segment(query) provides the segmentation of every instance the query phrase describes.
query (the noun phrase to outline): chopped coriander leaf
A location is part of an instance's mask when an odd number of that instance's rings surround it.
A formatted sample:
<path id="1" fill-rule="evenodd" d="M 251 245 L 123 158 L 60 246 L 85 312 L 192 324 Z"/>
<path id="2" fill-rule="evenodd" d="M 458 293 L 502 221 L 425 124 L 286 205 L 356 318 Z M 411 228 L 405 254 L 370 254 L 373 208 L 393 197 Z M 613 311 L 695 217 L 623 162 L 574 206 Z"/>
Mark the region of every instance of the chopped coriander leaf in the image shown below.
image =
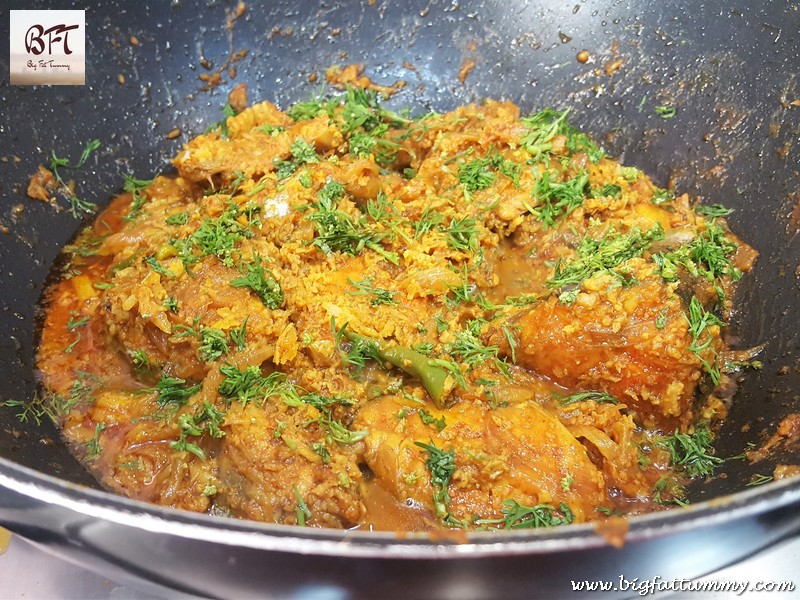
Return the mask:
<path id="1" fill-rule="evenodd" d="M 677 108 L 673 106 L 667 105 L 661 105 L 655 107 L 655 113 L 663 119 L 668 119 L 674 117 L 677 113 Z"/>
<path id="2" fill-rule="evenodd" d="M 607 393 L 595 391 L 590 391 L 586 392 L 577 392 L 569 395 L 559 400 L 559 405 L 564 406 L 576 403 L 588 401 L 593 401 L 599 404 L 603 403 L 618 404 L 618 401 L 611 395 Z"/>
<path id="3" fill-rule="evenodd" d="M 281 307 L 284 302 L 284 296 L 282 288 L 280 284 L 271 272 L 263 268 L 262 263 L 262 259 L 259 254 L 254 253 L 252 261 L 244 264 L 244 270 L 240 265 L 240 270 L 244 275 L 230 281 L 230 285 L 237 288 L 247 287 L 254 291 L 258 297 L 262 300 L 263 304 L 269 308 L 275 310 Z"/>
<path id="4" fill-rule="evenodd" d="M 715 468 L 722 463 L 723 459 L 713 455 L 713 448 L 711 444 L 713 440 L 713 436 L 707 422 L 696 425 L 694 433 L 690 434 L 676 432 L 670 436 L 666 436 L 657 441 L 658 446 L 669 451 L 670 455 L 670 464 L 683 469 L 691 477 L 701 476 L 706 477 L 712 475 Z"/>
<path id="5" fill-rule="evenodd" d="M 454 341 L 446 345 L 448 353 L 459 359 L 466 365 L 472 369 L 488 360 L 493 360 L 495 365 L 508 377 L 508 365 L 502 362 L 498 356 L 499 349 L 497 345 L 485 346 L 480 339 L 481 328 L 487 322 L 482 319 L 474 319 L 468 322 L 465 329 L 456 333 Z"/>
<path id="6" fill-rule="evenodd" d="M 201 384 L 187 385 L 185 380 L 177 377 L 163 375 L 155 387 L 141 389 L 140 393 L 157 393 L 156 400 L 162 408 L 168 405 L 173 405 L 180 406 L 184 405 L 189 398 L 199 392 L 202 386 Z"/>
<path id="7" fill-rule="evenodd" d="M 182 414 L 178 417 L 178 424 L 181 429 L 181 434 L 179 439 L 170 443 L 170 447 L 177 451 L 188 451 L 204 461 L 207 455 L 197 444 L 186 441 L 189 436 L 197 437 L 206 434 L 215 438 L 225 437 L 225 433 L 221 428 L 224 421 L 225 413 L 216 409 L 210 402 L 204 401 L 194 415 Z"/>
<path id="8" fill-rule="evenodd" d="M 369 132 L 363 131 L 356 131 L 349 138 L 349 151 L 351 155 L 364 158 L 374 156 L 377 163 L 383 166 L 389 166 L 397 159 L 397 152 L 400 146 L 398 143 L 386 137 L 389 129 L 388 124 L 382 123 Z"/>
<path id="9" fill-rule="evenodd" d="M 329 464 L 331 460 L 331 455 L 329 450 L 324 442 L 312 442 L 311 447 L 314 452 L 319 455 L 321 459 L 323 464 Z"/>
<path id="10" fill-rule="evenodd" d="M 58 168 L 61 167 L 72 169 L 81 167 L 86 162 L 93 152 L 99 149 L 100 145 L 100 140 L 94 139 L 85 144 L 80 157 L 76 164 L 72 165 L 69 164 L 69 159 L 57 157 L 54 151 L 51 151 L 51 170 L 60 184 L 63 184 L 63 180 L 58 172 Z"/>
<path id="11" fill-rule="evenodd" d="M 561 112 L 548 108 L 521 120 L 528 130 L 521 140 L 521 144 L 526 151 L 535 156 L 548 152 L 552 149 L 552 141 L 558 134 L 564 134 L 569 126 L 566 119 L 570 109 Z"/>
<path id="12" fill-rule="evenodd" d="M 70 317 L 66 325 L 67 331 L 73 331 L 78 328 L 84 326 L 89 323 L 89 316 L 80 316 L 78 312 L 73 311 L 70 313 Z"/>
<path id="13" fill-rule="evenodd" d="M 458 170 L 458 179 L 464 189 L 466 200 L 470 200 L 469 192 L 480 190 L 490 187 L 495 182 L 496 176 L 493 172 L 489 170 L 490 161 L 487 157 L 483 159 L 476 159 L 459 165 Z"/>
<path id="14" fill-rule="evenodd" d="M 243 321 L 241 326 L 238 328 L 230 330 L 229 333 L 231 340 L 236 346 L 238 351 L 244 350 L 246 344 L 247 326 L 247 322 L 249 318 L 249 314 Z"/>
<path id="15" fill-rule="evenodd" d="M 456 472 L 455 459 L 455 453 L 452 449 L 445 451 L 436 447 L 433 443 L 427 444 L 417 441 L 414 443 L 421 448 L 429 455 L 426 461 L 426 467 L 431 475 L 431 483 L 434 488 L 433 499 L 437 515 L 440 519 L 444 519 L 449 515 L 448 506 L 451 500 L 447 490 L 452 476 Z"/>
<path id="16" fill-rule="evenodd" d="M 438 420 L 430 413 L 423 409 L 419 409 L 418 414 L 423 424 L 431 426 L 441 431 L 446 427 L 446 420 L 443 414 Z"/>
<path id="17" fill-rule="evenodd" d="M 297 503 L 296 515 L 297 525 L 301 527 L 306 526 L 307 520 L 311 518 L 312 514 L 302 497 L 296 485 L 294 485 L 293 488 Z"/>
<path id="18" fill-rule="evenodd" d="M 589 181 L 588 173 L 584 171 L 575 177 L 564 182 L 553 182 L 551 172 L 547 171 L 536 180 L 534 185 L 532 195 L 536 203 L 534 207 L 528 209 L 542 221 L 545 227 L 554 227 L 557 220 L 568 215 L 574 210 L 583 204 Z"/>
<path id="19" fill-rule="evenodd" d="M 553 145 L 553 141 L 557 136 L 562 135 L 566 137 L 566 147 L 570 154 L 585 152 L 591 162 L 597 163 L 606 153 L 584 133 L 579 131 L 567 122 L 567 116 L 570 110 L 559 111 L 547 108 L 537 113 L 521 120 L 528 130 L 521 140 L 522 147 L 535 157 L 551 152 Z"/>
<path id="20" fill-rule="evenodd" d="M 169 278 L 174 278 L 175 274 L 171 271 L 167 269 L 160 265 L 155 256 L 149 256 L 144 259 L 146 264 L 151 267 L 153 271 L 154 271 L 160 275 L 165 276 Z"/>
<path id="21" fill-rule="evenodd" d="M 228 352 L 228 344 L 225 332 L 220 329 L 205 327 L 198 327 L 199 322 L 201 317 L 194 318 L 192 326 L 181 324 L 175 325 L 173 329 L 173 338 L 178 339 L 190 337 L 196 338 L 201 343 L 198 349 L 201 360 L 208 362 L 215 360 Z"/>
<path id="22" fill-rule="evenodd" d="M 123 189 L 132 194 L 132 203 L 127 214 L 122 219 L 128 221 L 134 220 L 141 212 L 143 205 L 147 201 L 147 197 L 140 192 L 153 182 L 153 180 L 145 180 L 137 179 L 125 174 L 124 179 Z"/>
<path id="23" fill-rule="evenodd" d="M 696 296 L 693 296 L 690 302 L 688 316 L 684 315 L 689 325 L 689 332 L 693 338 L 692 343 L 688 349 L 696 355 L 703 365 L 715 385 L 719 383 L 721 377 L 719 367 L 716 363 L 717 355 L 712 345 L 713 335 L 708 329 L 713 326 L 724 326 L 724 322 L 711 312 L 704 310 Z M 712 363 L 702 356 L 708 348 L 713 355 Z M 705 341 L 701 341 L 701 337 L 705 337 Z"/>
<path id="24" fill-rule="evenodd" d="M 661 205 L 669 203 L 674 201 L 675 197 L 673 193 L 669 190 L 662 188 L 654 187 L 653 194 L 651 199 L 651 203 L 655 205 Z"/>
<path id="25" fill-rule="evenodd" d="M 300 137 L 297 137 L 290 147 L 290 153 L 293 160 L 285 160 L 275 159 L 274 163 L 276 166 L 276 174 L 279 181 L 287 178 L 294 174 L 301 165 L 306 164 L 319 163 L 319 158 L 315 150 L 310 144 Z"/>
<path id="26" fill-rule="evenodd" d="M 262 131 L 268 135 L 276 136 L 285 131 L 285 127 L 268 124 L 265 124 L 257 128 L 258 130 Z"/>
<path id="27" fill-rule="evenodd" d="M 204 327 L 201 332 L 199 351 L 201 360 L 208 362 L 215 360 L 227 353 L 229 349 L 227 339 L 224 332 L 220 329 Z"/>
<path id="28" fill-rule="evenodd" d="M 622 176 L 625 180 L 629 182 L 633 182 L 637 180 L 642 174 L 640 170 L 634 167 L 624 166 L 620 166 L 620 172 Z"/>
<path id="29" fill-rule="evenodd" d="M 234 173 L 236 177 L 224 188 L 216 192 L 213 188 L 205 192 L 206 195 L 210 195 L 215 193 L 219 194 L 234 195 L 239 188 L 239 187 L 247 178 L 243 171 L 239 170 L 235 170 Z"/>
<path id="30" fill-rule="evenodd" d="M 72 311 L 70 313 L 70 318 L 66 325 L 68 331 L 72 332 L 88 324 L 90 320 L 88 316 L 79 317 L 79 313 Z M 82 337 L 81 332 L 78 331 L 74 340 L 65 348 L 64 353 L 66 354 L 70 354 L 78 343 L 81 341 Z"/>
<path id="31" fill-rule="evenodd" d="M 90 461 L 94 461 L 98 459 L 102 452 L 102 446 L 100 442 L 100 436 L 102 432 L 106 430 L 106 423 L 97 423 L 95 426 L 94 435 L 90 440 L 84 443 L 85 453 L 85 460 Z"/>
<path id="32" fill-rule="evenodd" d="M 263 377 L 260 368 L 254 364 L 242 370 L 233 365 L 227 364 L 221 367 L 219 372 L 226 376 L 218 388 L 220 395 L 230 398 L 235 398 L 244 404 L 254 400 L 259 405 L 268 399 L 274 396 L 290 406 L 297 406 L 302 402 L 294 387 L 288 380 L 285 374 L 277 371 Z"/>
<path id="33" fill-rule="evenodd" d="M 397 208 L 390 199 L 383 191 L 379 191 L 377 195 L 374 199 L 369 199 L 367 203 L 367 214 L 376 224 L 380 224 L 390 230 L 398 236 L 410 242 L 411 238 L 403 232 L 400 226 L 403 222 L 403 218 Z"/>
<path id="34" fill-rule="evenodd" d="M 189 216 L 188 211 L 182 211 L 173 214 L 166 218 L 165 223 L 169 225 L 183 225 L 187 223 Z"/>
<path id="35" fill-rule="evenodd" d="M 319 419 L 320 424 L 325 428 L 327 436 L 339 443 L 345 445 L 353 444 L 366 438 L 369 434 L 369 430 L 357 430 L 355 431 L 347 429 L 342 423 L 333 419 L 328 416 Z"/>
<path id="36" fill-rule="evenodd" d="M 621 234 L 609 229 L 600 239 L 596 240 L 588 236 L 584 237 L 579 244 L 577 258 L 568 262 L 558 260 L 553 277 L 547 281 L 547 285 L 552 288 L 559 288 L 569 285 L 578 285 L 588 278 L 605 271 L 611 272 L 621 277 L 619 273 L 613 270 L 628 260 L 641 255 L 653 242 L 663 237 L 663 228 L 658 224 L 643 234 L 638 228 L 632 228 L 627 234 Z"/>
<path id="37" fill-rule="evenodd" d="M 516 364 L 516 348 L 518 344 L 517 340 L 514 334 L 514 330 L 520 331 L 521 327 L 514 325 L 503 324 L 501 328 L 502 329 L 509 347 L 511 354 L 512 363 Z"/>
<path id="38" fill-rule="evenodd" d="M 436 323 L 437 333 L 441 333 L 445 331 L 449 328 L 449 324 L 440 316 L 436 316 Z"/>
<path id="39" fill-rule="evenodd" d="M 379 243 L 387 237 L 387 233 L 370 228 L 364 222 L 338 209 L 338 200 L 344 196 L 344 188 L 340 183 L 331 180 L 323 186 L 318 195 L 319 201 L 312 205 L 315 210 L 308 218 L 316 224 L 317 232 L 313 242 L 322 252 L 329 254 L 335 251 L 357 256 L 365 247 L 374 251 L 393 264 L 399 264 L 399 258 L 397 253 L 386 251 Z"/>
<path id="40" fill-rule="evenodd" d="M 657 329 L 662 330 L 666 327 L 668 316 L 669 308 L 663 308 L 656 317 L 655 321 L 655 325 Z"/>
<path id="41" fill-rule="evenodd" d="M 473 294 L 475 287 L 469 280 L 466 274 L 461 278 L 459 285 L 448 285 L 449 290 L 453 293 L 453 297 L 447 296 L 446 300 L 449 306 L 454 307 L 461 303 L 471 302 L 473 298 Z"/>
<path id="42" fill-rule="evenodd" d="M 137 371 L 145 370 L 150 368 L 152 366 L 148 355 L 145 350 L 139 349 L 133 351 L 129 351 L 131 362 Z"/>
<path id="43" fill-rule="evenodd" d="M 476 219 L 469 217 L 459 219 L 451 218 L 450 226 L 442 230 L 447 236 L 448 245 L 455 250 L 464 251 L 469 251 L 476 254 L 480 249 Z"/>
<path id="44" fill-rule="evenodd" d="M 389 135 L 390 129 L 406 125 L 412 122 L 398 113 L 387 110 L 379 104 L 377 91 L 351 87 L 347 90 L 339 115 L 339 126 L 348 141 L 349 152 L 352 156 L 363 157 L 374 156 L 377 164 L 387 167 L 396 161 L 399 143 Z"/>
<path id="45" fill-rule="evenodd" d="M 426 207 L 422 213 L 418 221 L 414 222 L 415 236 L 417 238 L 431 231 L 435 228 L 443 224 L 444 218 L 442 214 L 434 211 L 433 207 Z"/>
<path id="46" fill-rule="evenodd" d="M 25 423 L 32 421 L 39 427 L 44 417 L 49 418 L 55 425 L 59 425 L 62 419 L 75 407 L 80 403 L 93 401 L 92 394 L 93 387 L 86 380 L 90 380 L 96 384 L 100 381 L 95 375 L 82 371 L 78 371 L 78 376 L 73 382 L 68 396 L 49 392 L 42 394 L 36 392 L 31 399 L 22 401 L 12 399 L 6 401 L 2 404 L 9 407 L 16 407 L 22 409 L 16 415 L 20 422 Z"/>
<path id="47" fill-rule="evenodd" d="M 224 118 L 208 127 L 205 132 L 207 134 L 219 130 L 221 137 L 228 138 L 230 134 L 228 127 L 228 118 L 235 116 L 236 112 L 231 105 L 229 101 L 226 101 L 222 108 Z"/>
<path id="48" fill-rule="evenodd" d="M 217 256 L 225 266 L 234 266 L 233 254 L 237 245 L 242 240 L 253 235 L 245 226 L 241 225 L 238 219 L 245 212 L 239 207 L 231 202 L 220 216 L 214 219 L 205 219 L 194 233 L 185 240 L 176 240 L 172 243 L 177 248 L 179 256 L 187 269 L 191 265 L 203 258 L 212 255 Z"/>
<path id="49" fill-rule="evenodd" d="M 549 504 L 540 504 L 533 506 L 524 505 L 513 499 L 508 499 L 503 502 L 503 519 L 482 519 L 475 522 L 479 524 L 497 524 L 502 525 L 504 529 L 523 529 L 558 526 L 572 523 L 574 519 L 574 514 L 566 503 L 562 502 L 558 508 Z"/>
<path id="50" fill-rule="evenodd" d="M 391 291 L 381 288 L 377 288 L 372 285 L 371 281 L 368 277 L 362 281 L 354 281 L 348 277 L 348 282 L 356 288 L 356 291 L 348 291 L 347 293 L 354 296 L 369 295 L 373 296 L 370 300 L 370 305 L 374 307 L 382 304 L 387 305 L 397 305 L 398 303 L 393 297 L 398 293 L 395 291 Z"/>
<path id="51" fill-rule="evenodd" d="M 592 188 L 591 193 L 592 197 L 598 198 L 603 197 L 610 197 L 616 200 L 620 197 L 622 190 L 620 186 L 616 184 L 612 184 L 608 183 L 599 188 Z"/>
<path id="52" fill-rule="evenodd" d="M 178 313 L 179 309 L 178 301 L 175 297 L 171 296 L 166 296 L 162 302 L 162 306 L 167 310 L 174 313 Z"/>
<path id="53" fill-rule="evenodd" d="M 535 303 L 539 301 L 538 297 L 532 294 L 523 294 L 525 295 L 513 296 L 509 296 L 504 299 L 504 304 L 512 306 L 523 306 Z"/>
<path id="54" fill-rule="evenodd" d="M 262 375 L 260 367 L 256 365 L 251 365 L 242 370 L 229 364 L 220 367 L 220 373 L 226 377 L 219 386 L 218 391 L 222 396 L 238 398 L 244 404 L 263 393 L 262 389 L 264 385 L 265 379 Z"/>
<path id="55" fill-rule="evenodd" d="M 383 108 L 378 99 L 378 94 L 375 90 L 353 87 L 349 87 L 346 93 L 342 107 L 341 115 L 343 120 L 342 129 L 345 134 L 349 134 L 359 128 L 370 132 L 384 124 L 394 127 L 410 124 L 412 121 L 395 112 Z"/>
<path id="56" fill-rule="evenodd" d="M 729 216 L 733 211 L 718 203 L 715 203 L 711 205 L 699 205 L 695 206 L 695 210 L 697 213 L 712 219 L 719 217 Z"/>
<path id="57" fill-rule="evenodd" d="M 319 163 L 319 158 L 314 148 L 302 138 L 298 136 L 290 147 L 290 152 L 294 160 L 298 164 L 306 164 Z"/>
<path id="58" fill-rule="evenodd" d="M 654 484 L 652 498 L 653 502 L 664 505 L 670 505 L 687 506 L 688 502 L 685 499 L 685 489 L 677 482 L 668 480 L 665 474 Z"/>
<path id="59" fill-rule="evenodd" d="M 413 350 L 421 354 L 428 356 L 433 352 L 434 348 L 434 344 L 430 342 L 426 342 L 413 347 Z"/>
<path id="60" fill-rule="evenodd" d="M 746 485 L 746 486 L 751 487 L 762 485 L 771 481 L 773 481 L 774 477 L 766 475 L 758 474 L 754 474 Z"/>
<path id="61" fill-rule="evenodd" d="M 78 162 L 74 165 L 70 165 L 69 159 L 63 158 L 59 158 L 55 153 L 55 151 L 51 151 L 51 156 L 50 169 L 55 177 L 58 188 L 68 201 L 70 206 L 69 211 L 75 219 L 80 218 L 80 213 L 89 214 L 93 213 L 97 208 L 96 204 L 79 198 L 72 192 L 72 188 L 62 178 L 58 170 L 60 167 L 72 169 L 81 167 L 88 159 L 90 155 L 100 147 L 100 141 L 96 139 L 86 143 Z"/>
<path id="62" fill-rule="evenodd" d="M 320 98 L 299 102 L 291 106 L 287 111 L 288 116 L 295 121 L 309 120 L 314 118 L 320 114 L 327 111 L 328 105 Z"/>
<path id="63" fill-rule="evenodd" d="M 574 155 L 579 152 L 585 152 L 587 156 L 592 163 L 596 163 L 605 156 L 606 152 L 585 134 L 570 126 L 568 132 L 566 146 L 570 153 Z"/>

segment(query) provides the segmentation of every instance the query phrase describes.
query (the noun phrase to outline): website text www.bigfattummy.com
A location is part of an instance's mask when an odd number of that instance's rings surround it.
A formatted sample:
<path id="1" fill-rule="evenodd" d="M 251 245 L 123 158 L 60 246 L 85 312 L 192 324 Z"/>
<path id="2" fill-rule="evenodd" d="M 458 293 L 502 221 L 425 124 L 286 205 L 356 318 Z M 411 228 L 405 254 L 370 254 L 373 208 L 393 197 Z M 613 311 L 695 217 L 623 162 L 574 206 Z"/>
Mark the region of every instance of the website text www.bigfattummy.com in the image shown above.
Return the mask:
<path id="1" fill-rule="evenodd" d="M 628 592 L 642 596 L 664 592 L 726 592 L 738 595 L 748 592 L 792 592 L 797 589 L 794 581 L 744 581 L 726 580 L 722 581 L 708 580 L 697 581 L 679 578 L 673 579 L 663 579 L 658 576 L 648 579 L 641 579 L 637 578 L 627 579 L 621 574 L 618 581 L 571 581 L 572 591 L 577 592 L 595 592 L 599 591 L 616 592 Z"/>

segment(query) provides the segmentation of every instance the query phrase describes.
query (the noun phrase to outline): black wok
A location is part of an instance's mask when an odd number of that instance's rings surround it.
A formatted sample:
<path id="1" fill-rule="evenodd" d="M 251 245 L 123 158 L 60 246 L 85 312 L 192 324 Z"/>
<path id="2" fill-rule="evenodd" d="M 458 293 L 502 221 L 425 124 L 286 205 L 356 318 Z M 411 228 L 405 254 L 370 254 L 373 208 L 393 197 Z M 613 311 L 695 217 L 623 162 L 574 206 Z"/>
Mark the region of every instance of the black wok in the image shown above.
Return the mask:
<path id="1" fill-rule="evenodd" d="M 247 82 L 251 99 L 269 99 L 284 107 L 317 89 L 308 78 L 335 63 L 361 62 L 381 84 L 404 78 L 409 86 L 391 104 L 440 111 L 487 97 L 512 99 L 525 110 L 572 107 L 571 118 L 623 161 L 641 168 L 658 183 L 734 208 L 730 227 L 761 252 L 755 271 L 743 282 L 729 335 L 739 348 L 765 343 L 763 369 L 746 374 L 716 443 L 718 456 L 735 457 L 749 444 L 762 444 L 785 415 L 800 411 L 798 264 L 800 260 L 800 135 L 800 72 L 800 12 L 796 4 L 780 2 L 578 1 L 489 1 L 332 2 L 280 1 L 250 6 L 235 25 L 232 48 L 250 50 L 216 89 L 202 91 L 203 58 L 218 68 L 230 54 L 224 12 L 232 3 L 212 2 L 108 2 L 87 8 L 87 85 L 74 87 L 11 87 L 4 64 L 1 75 L 0 224 L 9 229 L 0 235 L 0 400 L 31 398 L 38 384 L 33 363 L 37 305 L 54 259 L 81 224 L 67 213 L 25 197 L 26 180 L 52 151 L 76 158 L 87 140 L 99 138 L 103 147 L 75 176 L 81 196 L 103 206 L 121 186 L 123 173 L 145 178 L 169 169 L 167 159 L 189 138 L 219 119 L 228 92 L 236 82 Z M 118 579 L 130 578 L 188 593 L 216 597 L 300 597 L 308 591 L 332 597 L 558 597 L 571 594 L 570 580 L 694 577 L 746 556 L 800 529 L 800 478 L 749 487 L 754 474 L 771 474 L 775 464 L 800 464 L 799 450 L 786 447 L 758 464 L 728 459 L 714 479 L 691 487 L 692 508 L 631 519 L 625 546 L 616 550 L 589 525 L 514 534 L 472 534 L 465 543 L 415 536 L 302 529 L 212 518 L 147 505 L 103 493 L 66 450 L 53 427 L 20 424 L 12 407 L 1 407 L 0 418 L 0 523 L 52 551 Z M 677 106 L 677 116 L 665 120 L 654 111 L 659 104 Z M 462 85 L 457 75 L 466 58 L 476 64 Z M 29 2 L 27 8 L 66 8 L 68 3 Z M 7 39 L 8 15 L 0 17 L 0 39 Z M 592 57 L 585 65 L 575 59 L 582 48 Z M 177 140 L 164 137 L 176 126 L 183 132 Z"/>

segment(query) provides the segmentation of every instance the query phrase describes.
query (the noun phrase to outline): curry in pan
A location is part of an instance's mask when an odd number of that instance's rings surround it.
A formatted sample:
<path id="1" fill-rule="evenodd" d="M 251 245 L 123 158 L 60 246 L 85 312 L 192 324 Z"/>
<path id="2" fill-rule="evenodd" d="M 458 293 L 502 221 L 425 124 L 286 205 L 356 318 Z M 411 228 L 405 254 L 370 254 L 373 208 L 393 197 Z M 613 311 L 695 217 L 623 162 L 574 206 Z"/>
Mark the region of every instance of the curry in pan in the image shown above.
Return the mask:
<path id="1" fill-rule="evenodd" d="M 734 285 L 755 260 L 755 252 L 727 229 L 722 205 L 701 205 L 654 185 L 643 172 L 610 159 L 591 139 L 568 124 L 568 112 L 549 109 L 524 117 L 511 102 L 488 101 L 442 114 L 412 115 L 386 110 L 372 90 L 351 88 L 338 97 L 309 99 L 282 111 L 270 103 L 228 106 L 226 119 L 186 144 L 173 160 L 177 175 L 126 180 L 123 193 L 69 247 L 46 297 L 38 362 L 47 390 L 33 408 L 57 421 L 76 454 L 108 489 L 139 499 L 188 510 L 279 523 L 323 527 L 409 530 L 514 528 L 562 525 L 683 505 L 685 485 L 691 478 L 709 476 L 719 461 L 712 449 L 714 423 L 725 415 L 733 386 L 729 373 L 743 360 L 722 341 Z"/>

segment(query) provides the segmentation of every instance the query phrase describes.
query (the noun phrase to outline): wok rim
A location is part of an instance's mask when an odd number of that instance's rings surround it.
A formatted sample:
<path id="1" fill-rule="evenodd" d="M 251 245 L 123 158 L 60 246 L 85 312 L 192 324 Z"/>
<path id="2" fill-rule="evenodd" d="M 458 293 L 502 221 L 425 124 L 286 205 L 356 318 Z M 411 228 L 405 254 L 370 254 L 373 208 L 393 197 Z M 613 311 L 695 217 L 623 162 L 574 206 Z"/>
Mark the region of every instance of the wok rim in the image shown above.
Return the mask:
<path id="1" fill-rule="evenodd" d="M 5 521 L 2 495 L 10 491 L 43 505 L 57 508 L 77 516 L 106 521 L 124 527 L 227 546 L 294 554 L 362 558 L 433 559 L 477 558 L 506 555 L 535 554 L 591 549 L 611 545 L 598 531 L 596 522 L 542 529 L 456 533 L 452 536 L 431 534 L 424 532 L 393 532 L 307 528 L 303 530 L 295 526 L 219 517 L 153 504 L 74 483 L 28 468 L 0 456 L 0 524 Z M 793 504 L 800 506 L 800 477 L 792 477 L 694 504 L 664 511 L 627 517 L 628 529 L 624 539 L 627 544 L 704 528 L 718 527 L 737 520 L 765 515 Z M 800 511 L 792 526 L 794 531 L 800 530 Z M 14 531 L 14 517 L 4 525 Z"/>

